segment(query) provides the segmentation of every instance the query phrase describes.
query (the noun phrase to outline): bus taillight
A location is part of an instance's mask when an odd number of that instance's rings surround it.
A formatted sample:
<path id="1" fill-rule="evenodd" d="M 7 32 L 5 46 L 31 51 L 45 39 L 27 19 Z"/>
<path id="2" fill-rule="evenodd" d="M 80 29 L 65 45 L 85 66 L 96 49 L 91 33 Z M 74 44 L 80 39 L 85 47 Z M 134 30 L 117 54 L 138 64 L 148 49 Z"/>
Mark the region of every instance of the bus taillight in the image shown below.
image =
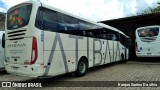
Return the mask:
<path id="1" fill-rule="evenodd" d="M 32 50 L 31 63 L 29 64 L 34 64 L 36 62 L 38 55 L 37 45 L 37 41 L 36 37 L 33 37 L 32 46 Z"/>

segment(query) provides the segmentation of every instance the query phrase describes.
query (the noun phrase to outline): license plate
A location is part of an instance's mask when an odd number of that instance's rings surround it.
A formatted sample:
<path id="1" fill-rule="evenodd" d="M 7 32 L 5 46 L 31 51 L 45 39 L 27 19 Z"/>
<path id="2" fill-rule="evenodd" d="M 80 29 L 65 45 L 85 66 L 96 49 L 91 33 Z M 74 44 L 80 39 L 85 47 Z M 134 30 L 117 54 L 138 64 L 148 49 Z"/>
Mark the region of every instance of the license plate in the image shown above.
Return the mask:
<path id="1" fill-rule="evenodd" d="M 18 70 L 20 68 L 18 67 L 12 66 L 13 71 L 14 70 Z"/>
<path id="2" fill-rule="evenodd" d="M 147 53 L 147 55 L 151 55 L 153 53 Z"/>

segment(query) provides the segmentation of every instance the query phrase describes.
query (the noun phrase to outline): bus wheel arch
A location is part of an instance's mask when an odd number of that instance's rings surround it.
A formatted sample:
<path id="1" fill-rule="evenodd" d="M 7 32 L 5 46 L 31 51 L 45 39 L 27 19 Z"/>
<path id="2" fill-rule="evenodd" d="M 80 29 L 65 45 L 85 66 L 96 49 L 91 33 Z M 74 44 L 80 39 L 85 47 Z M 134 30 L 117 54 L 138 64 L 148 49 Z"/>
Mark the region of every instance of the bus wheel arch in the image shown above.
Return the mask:
<path id="1" fill-rule="evenodd" d="M 88 63 L 89 65 L 87 57 L 83 56 L 79 59 L 77 66 L 76 72 L 76 76 L 80 77 L 85 75 L 87 73 L 88 65 L 89 67 Z"/>

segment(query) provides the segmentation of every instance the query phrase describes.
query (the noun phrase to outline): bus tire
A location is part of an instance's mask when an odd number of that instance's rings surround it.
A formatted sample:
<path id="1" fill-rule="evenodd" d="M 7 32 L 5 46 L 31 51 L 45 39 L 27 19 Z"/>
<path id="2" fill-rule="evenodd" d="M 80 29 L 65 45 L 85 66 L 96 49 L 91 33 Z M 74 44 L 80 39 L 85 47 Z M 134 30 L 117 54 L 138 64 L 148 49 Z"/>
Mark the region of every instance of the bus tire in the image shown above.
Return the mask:
<path id="1" fill-rule="evenodd" d="M 76 76 L 80 77 L 85 75 L 87 71 L 88 67 L 88 65 L 87 60 L 86 60 L 83 58 L 81 58 L 78 63 L 77 69 L 76 72 Z"/>

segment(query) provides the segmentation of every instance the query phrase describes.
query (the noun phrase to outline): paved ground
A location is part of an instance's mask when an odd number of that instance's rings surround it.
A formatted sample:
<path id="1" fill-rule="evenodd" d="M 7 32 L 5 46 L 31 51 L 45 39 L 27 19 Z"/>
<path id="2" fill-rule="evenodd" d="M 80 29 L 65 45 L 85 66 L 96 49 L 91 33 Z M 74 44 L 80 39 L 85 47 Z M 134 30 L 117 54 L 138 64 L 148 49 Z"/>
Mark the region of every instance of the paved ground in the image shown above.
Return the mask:
<path id="1" fill-rule="evenodd" d="M 86 76 L 81 77 L 77 77 L 66 75 L 59 76 L 57 77 L 41 79 L 32 78 L 19 76 L 8 74 L 4 72 L 0 72 L 0 81 L 20 81 L 39 82 L 46 82 L 44 83 L 43 84 L 44 88 L 33 88 L 31 89 L 42 90 L 40 89 L 50 90 L 54 89 L 55 90 L 82 90 L 80 89 L 87 90 L 105 90 L 103 89 L 112 90 L 156 90 L 160 90 L 160 86 L 160 82 L 154 82 L 156 81 L 160 81 L 160 62 L 146 62 L 130 61 L 126 62 L 128 63 L 121 64 L 115 63 L 89 69 L 89 70 Z M 144 83 L 148 85 L 152 85 L 153 87 L 143 87 L 139 86 L 140 87 L 134 87 L 135 84 L 135 86 L 141 85 Z M 1 89 L 3 90 L 8 89 L 17 89 L 15 90 L 23 89 L 21 88 L 0 88 Z M 120 86 L 125 85 L 131 85 L 128 87 L 116 87 L 118 86 L 118 82 Z M 24 89 L 28 90 L 32 88 L 23 88 Z M 156 86 L 156 83 L 159 87 L 155 87 L 153 86 L 155 85 Z M 129 81 L 127 82 L 119 82 L 121 81 Z M 113 87 L 106 87 L 107 85 L 109 86 L 109 85 Z M 144 82 L 146 81 L 153 81 L 151 82 Z M 144 81 L 142 82 L 139 81 Z"/>

